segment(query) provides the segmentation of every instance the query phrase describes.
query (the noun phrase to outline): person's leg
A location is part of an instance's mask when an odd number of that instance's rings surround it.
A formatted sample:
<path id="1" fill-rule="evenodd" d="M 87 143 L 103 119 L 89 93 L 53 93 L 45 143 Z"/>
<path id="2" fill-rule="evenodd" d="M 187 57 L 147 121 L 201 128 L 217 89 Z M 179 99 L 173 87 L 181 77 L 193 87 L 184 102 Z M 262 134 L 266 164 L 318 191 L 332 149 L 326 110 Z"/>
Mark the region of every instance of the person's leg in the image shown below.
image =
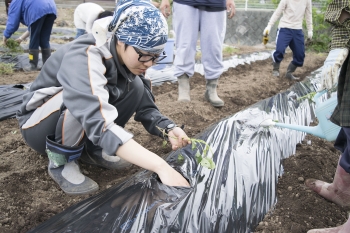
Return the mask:
<path id="1" fill-rule="evenodd" d="M 98 186 L 96 182 L 85 176 L 81 172 L 77 160 L 80 156 L 84 147 L 84 142 L 83 140 L 84 132 L 81 125 L 72 117 L 68 110 L 62 107 L 62 92 L 60 92 L 36 109 L 27 121 L 21 128 L 22 135 L 28 145 L 40 153 L 47 154 L 49 158 L 48 173 L 55 182 L 58 183 L 61 189 L 68 194 L 73 195 L 87 194 L 98 190 Z"/>
<path id="2" fill-rule="evenodd" d="M 176 53 L 174 61 L 174 74 L 178 79 L 178 84 L 179 92 L 178 101 L 190 101 L 190 90 L 189 77 L 193 76 L 194 72 L 195 58 L 196 52 L 196 48 L 198 36 L 199 24 L 199 10 L 191 6 L 180 4 L 173 2 L 173 27 L 176 35 L 175 39 Z"/>
<path id="3" fill-rule="evenodd" d="M 272 52 L 273 67 L 273 71 L 272 75 L 278 77 L 279 77 L 279 68 L 280 64 L 284 57 L 285 51 L 293 37 L 292 33 L 289 29 L 283 28 L 281 28 L 277 30 L 276 43 L 276 50 Z"/>
<path id="4" fill-rule="evenodd" d="M 287 78 L 291 80 L 297 80 L 300 78 L 297 78 L 292 74 L 296 69 L 298 67 L 304 66 L 303 65 L 305 54 L 304 35 L 301 29 L 299 30 L 294 29 L 293 31 L 292 29 L 293 34 L 293 38 L 290 43 L 289 45 L 293 53 L 293 59 L 287 68 L 286 77 Z"/>
<path id="5" fill-rule="evenodd" d="M 43 64 L 45 64 L 46 60 L 51 56 L 50 39 L 51 34 L 54 22 L 56 18 L 57 17 L 53 14 L 49 14 L 45 16 L 40 33 L 40 40 L 39 44 L 41 48 Z"/>
<path id="6" fill-rule="evenodd" d="M 202 11 L 201 9 L 200 14 L 200 42 L 202 55 L 201 60 L 204 68 L 206 83 L 206 89 L 205 96 L 206 100 L 210 102 L 213 106 L 218 107 L 222 107 L 225 103 L 217 96 L 217 90 L 218 80 L 224 69 L 222 53 L 223 46 L 226 29 L 226 11 L 214 12 Z"/>
<path id="7" fill-rule="evenodd" d="M 335 175 L 332 183 L 327 183 L 323 181 L 314 179 L 307 179 L 304 184 L 309 188 L 314 191 L 321 196 L 341 206 L 350 206 L 350 147 L 347 145 L 350 145 L 350 127 L 342 127 L 342 128 L 335 142 L 335 146 L 343 144 L 341 148 L 343 152 L 339 160 Z"/>
<path id="8" fill-rule="evenodd" d="M 120 127 L 124 127 L 125 125 L 134 114 L 136 111 L 135 119 L 137 122 L 139 113 L 138 108 L 142 99 L 147 97 L 148 94 L 145 89 L 143 83 L 141 79 L 137 78 L 132 82 L 127 85 L 126 80 L 120 80 L 119 86 L 128 85 L 129 91 L 123 94 L 122 98 L 116 102 L 112 102 L 112 103 L 119 113 L 117 117 L 114 122 Z M 81 161 L 85 163 L 95 165 L 109 169 L 115 170 L 116 169 L 123 169 L 132 165 L 114 154 L 108 154 L 99 146 L 94 144 L 90 141 L 86 139 L 86 148 L 83 153 L 81 157 Z"/>
<path id="9" fill-rule="evenodd" d="M 30 25 L 30 33 L 29 52 L 29 65 L 24 67 L 23 68 L 24 71 L 34 71 L 38 69 L 37 67 L 39 59 L 39 53 L 40 35 L 41 29 L 45 19 L 45 17 L 42 17 Z"/>
<path id="10" fill-rule="evenodd" d="M 82 29 L 76 28 L 76 35 L 75 39 L 76 39 L 81 36 L 85 34 L 86 33 L 85 29 Z"/>

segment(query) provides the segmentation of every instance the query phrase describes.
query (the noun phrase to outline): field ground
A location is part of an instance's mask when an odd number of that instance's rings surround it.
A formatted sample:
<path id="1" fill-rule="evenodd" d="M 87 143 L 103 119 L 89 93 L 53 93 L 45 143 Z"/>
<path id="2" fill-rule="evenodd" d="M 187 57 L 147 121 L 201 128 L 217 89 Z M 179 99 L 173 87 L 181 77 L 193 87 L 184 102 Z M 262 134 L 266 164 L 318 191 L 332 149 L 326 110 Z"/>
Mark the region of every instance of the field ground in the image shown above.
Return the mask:
<path id="1" fill-rule="evenodd" d="M 68 207 L 88 197 L 89 196 L 68 196 L 64 194 L 49 176 L 47 172 L 47 158 L 34 151 L 25 144 L 19 132 L 17 121 L 13 119 L 8 119 L 0 122 L 1 137 L 0 142 L 0 217 L 0 232 L 25 232 L 37 226 Z M 308 135 L 303 142 L 297 145 L 296 154 L 283 161 L 285 172 L 279 180 L 278 187 L 278 201 L 275 207 L 256 228 L 255 233 L 301 233 L 313 228 L 337 226 L 345 222 L 347 218 L 349 209 L 342 208 L 319 197 L 305 188 L 303 181 L 307 178 L 318 178 L 331 182 L 333 177 L 340 153 L 334 149 L 331 143 L 315 137 Z M 227 71 L 222 75 L 218 89 L 219 96 L 225 101 L 225 106 L 220 109 L 212 107 L 209 103 L 204 100 L 205 81 L 203 77 L 196 73 L 191 80 L 191 103 L 177 103 L 177 84 L 168 82 L 153 88 L 157 104 L 162 113 L 171 118 L 178 124 L 185 124 L 187 134 L 191 137 L 202 131 L 210 125 L 255 103 L 285 90 L 294 83 L 282 78 L 271 77 L 271 59 L 258 61 L 248 65 L 240 65 Z M 139 171 L 139 167 L 133 166 L 129 170 L 113 171 L 82 164 L 83 173 L 96 181 L 100 186 L 100 191 L 104 190 Z M 149 135 L 137 122 L 130 120 L 126 127 L 135 135 L 135 140 L 160 156 L 165 156 L 170 152 L 170 148 L 163 148 L 161 138 Z M 307 53 L 304 65 L 295 72 L 296 76 L 303 78 L 323 65 L 326 54 Z M 25 83 L 32 82 L 36 77 L 38 72 L 27 73 L 17 72 L 13 74 L 0 76 L 0 85 Z M 72 9 L 59 9 L 57 23 L 63 20 L 67 23 L 68 27 L 72 27 Z M 292 56 L 288 53 L 281 65 L 281 73 L 283 76 Z M 258 49 L 253 47 L 240 47 L 238 53 L 250 53 Z"/>

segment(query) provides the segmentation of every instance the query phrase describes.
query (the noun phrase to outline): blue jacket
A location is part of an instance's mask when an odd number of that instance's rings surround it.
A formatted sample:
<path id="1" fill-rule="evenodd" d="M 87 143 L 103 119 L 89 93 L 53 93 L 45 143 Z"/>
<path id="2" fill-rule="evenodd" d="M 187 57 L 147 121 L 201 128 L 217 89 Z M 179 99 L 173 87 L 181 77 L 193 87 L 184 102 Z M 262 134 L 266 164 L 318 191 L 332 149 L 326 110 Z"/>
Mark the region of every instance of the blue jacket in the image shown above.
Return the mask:
<path id="1" fill-rule="evenodd" d="M 33 23 L 45 15 L 49 14 L 53 14 L 57 15 L 56 5 L 54 0 L 13 0 L 10 4 L 8 12 L 8 18 L 5 31 L 4 30 L 3 34 L 6 38 L 10 38 L 13 33 L 17 31 L 20 23 L 24 24 L 29 28 L 32 23 Z"/>

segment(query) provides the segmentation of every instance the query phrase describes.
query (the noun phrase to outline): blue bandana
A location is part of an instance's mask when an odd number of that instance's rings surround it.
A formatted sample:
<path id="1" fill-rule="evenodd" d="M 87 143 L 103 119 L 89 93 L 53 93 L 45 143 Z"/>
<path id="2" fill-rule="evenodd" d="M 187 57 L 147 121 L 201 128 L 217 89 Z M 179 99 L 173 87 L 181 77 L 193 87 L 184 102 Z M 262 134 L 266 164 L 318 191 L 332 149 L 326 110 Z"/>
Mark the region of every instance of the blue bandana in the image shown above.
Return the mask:
<path id="1" fill-rule="evenodd" d="M 160 11 L 148 0 L 119 0 L 116 6 L 113 18 L 108 27 L 108 31 L 114 32 L 118 39 L 120 41 L 124 43 L 150 53 L 161 53 L 163 50 L 168 37 L 168 26 L 166 20 Z"/>

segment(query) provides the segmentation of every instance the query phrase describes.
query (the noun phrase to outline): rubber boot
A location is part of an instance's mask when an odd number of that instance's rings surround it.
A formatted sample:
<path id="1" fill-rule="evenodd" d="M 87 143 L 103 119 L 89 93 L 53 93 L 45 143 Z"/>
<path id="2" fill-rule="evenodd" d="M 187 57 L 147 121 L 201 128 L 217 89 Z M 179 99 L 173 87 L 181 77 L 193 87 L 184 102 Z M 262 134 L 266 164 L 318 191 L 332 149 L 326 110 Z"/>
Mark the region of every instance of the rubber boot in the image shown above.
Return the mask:
<path id="1" fill-rule="evenodd" d="M 23 68 L 23 69 L 25 72 L 36 71 L 38 70 L 37 65 L 38 65 L 39 51 L 38 49 L 33 49 L 29 50 L 29 65 L 28 65 L 24 67 Z"/>
<path id="2" fill-rule="evenodd" d="M 314 179 L 308 179 L 305 181 L 305 185 L 312 190 L 318 194 L 326 199 L 335 203 L 341 206 L 346 207 L 350 206 L 350 174 L 348 173 L 338 164 L 334 178 L 333 183 L 326 183 L 326 182 Z"/>
<path id="3" fill-rule="evenodd" d="M 92 141 L 87 140 L 85 148 L 80 158 L 80 160 L 84 163 L 93 165 L 105 168 L 112 170 L 122 169 L 130 167 L 132 164 L 121 158 L 115 155 L 108 155 L 103 151 L 101 147 L 93 145 Z"/>
<path id="4" fill-rule="evenodd" d="M 290 80 L 298 80 L 300 79 L 294 76 L 293 75 L 292 73 L 296 70 L 297 66 L 296 66 L 291 62 L 288 67 L 287 69 L 286 78 Z"/>
<path id="5" fill-rule="evenodd" d="M 190 102 L 190 89 L 189 78 L 187 74 L 183 74 L 177 78 L 178 82 L 178 101 Z"/>
<path id="6" fill-rule="evenodd" d="M 66 194 L 71 195 L 80 195 L 92 193 L 100 189 L 97 183 L 91 179 L 83 175 L 80 170 L 79 165 L 76 159 L 80 157 L 84 145 L 76 147 L 72 147 L 64 146 L 53 141 L 51 137 L 47 137 L 46 142 L 46 151 L 48 155 L 49 159 L 48 172 L 50 176 L 60 187 Z"/>
<path id="7" fill-rule="evenodd" d="M 42 54 L 42 58 L 43 64 L 44 65 L 46 61 L 51 55 L 51 48 L 45 48 L 47 49 L 43 49 L 41 50 Z"/>
<path id="8" fill-rule="evenodd" d="M 206 80 L 206 86 L 205 99 L 211 103 L 214 107 L 220 107 L 224 106 L 224 101 L 219 98 L 217 94 L 217 91 L 218 79 L 212 79 L 210 80 Z"/>
<path id="9" fill-rule="evenodd" d="M 272 75 L 276 77 L 279 77 L 280 75 L 279 71 L 280 65 L 280 63 L 277 63 L 273 62 L 273 70 Z"/>
<path id="10" fill-rule="evenodd" d="M 347 221 L 347 222 L 340 226 L 332 228 L 329 228 L 317 229 L 310 230 L 306 233 L 349 233 L 350 231 L 350 217 Z"/>

